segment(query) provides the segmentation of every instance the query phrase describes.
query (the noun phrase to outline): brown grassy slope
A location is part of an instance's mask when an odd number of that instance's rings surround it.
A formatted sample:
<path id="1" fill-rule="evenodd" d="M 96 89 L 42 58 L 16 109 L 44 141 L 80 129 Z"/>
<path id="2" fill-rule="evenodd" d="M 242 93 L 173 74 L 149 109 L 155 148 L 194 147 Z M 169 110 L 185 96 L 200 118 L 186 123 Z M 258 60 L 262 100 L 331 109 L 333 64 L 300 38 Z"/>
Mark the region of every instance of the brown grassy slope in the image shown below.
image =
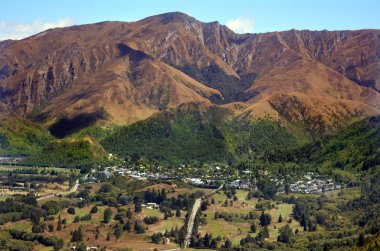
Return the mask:
<path id="1" fill-rule="evenodd" d="M 379 43 L 380 31 L 376 30 L 322 32 L 302 31 L 290 31 L 239 35 L 234 33 L 226 27 L 217 23 L 203 23 L 182 13 L 169 13 L 150 17 L 133 23 L 117 22 L 107 22 L 49 30 L 25 39 L 12 42 L 0 47 L 0 99 L 11 109 L 23 115 L 32 113 L 45 115 L 49 125 L 61 116 L 73 117 L 82 113 L 104 112 L 103 118 L 111 123 L 126 124 L 146 118 L 157 111 L 192 101 L 210 103 L 210 97 L 221 96 L 219 91 L 209 88 L 174 69 L 188 64 L 201 69 L 215 63 L 227 74 L 237 77 L 253 72 L 257 73 L 257 79 L 245 92 L 249 98 L 245 111 L 260 117 L 267 114 L 278 116 L 277 110 L 273 108 L 269 101 L 273 95 L 286 94 L 296 95 L 300 94 L 320 98 L 312 105 L 302 105 L 311 112 L 323 110 L 325 98 L 337 98 L 347 106 L 354 106 L 347 110 L 354 110 L 357 102 L 361 102 L 362 115 L 371 114 L 380 108 L 380 96 L 376 89 L 379 77 Z M 363 87 L 367 82 L 362 81 L 375 80 L 375 86 Z M 296 101 L 301 103 L 308 99 L 303 98 Z"/>
<path id="2" fill-rule="evenodd" d="M 63 114 L 70 114 L 71 116 L 82 113 L 94 112 L 103 109 L 108 116 L 108 120 L 117 124 L 128 124 L 146 118 L 159 109 L 171 107 L 175 107 L 184 102 L 189 102 L 193 101 L 209 103 L 208 97 L 212 95 L 221 95 L 218 91 L 207 87 L 192 79 L 176 69 L 156 60 L 144 55 L 142 59 L 137 59 L 130 55 L 126 55 L 112 62 L 103 70 L 94 74 L 89 78 L 83 79 L 83 83 L 79 86 L 74 87 L 55 99 L 55 102 L 50 104 L 45 110 L 53 118 Z"/>

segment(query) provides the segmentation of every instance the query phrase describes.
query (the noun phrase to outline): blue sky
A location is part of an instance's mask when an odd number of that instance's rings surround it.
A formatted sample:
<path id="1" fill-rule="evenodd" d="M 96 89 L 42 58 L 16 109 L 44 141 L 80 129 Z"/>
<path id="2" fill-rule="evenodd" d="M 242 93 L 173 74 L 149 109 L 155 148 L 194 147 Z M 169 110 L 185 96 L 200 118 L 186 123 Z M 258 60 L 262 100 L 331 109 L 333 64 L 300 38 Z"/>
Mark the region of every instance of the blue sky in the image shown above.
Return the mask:
<path id="1" fill-rule="evenodd" d="M 186 13 L 204 22 L 217 21 L 228 26 L 239 33 L 251 32 L 255 33 L 286 30 L 292 29 L 329 30 L 380 28 L 380 0 L 374 0 L 261 0 L 134 0 L 47 0 L 31 1 L 27 0 L 5 0 L 1 2 L 0 19 L 0 41 L 8 38 L 19 39 L 34 34 L 46 29 L 50 28 L 112 20 L 123 21 L 135 21 L 148 16 L 167 12 L 178 11 Z"/>

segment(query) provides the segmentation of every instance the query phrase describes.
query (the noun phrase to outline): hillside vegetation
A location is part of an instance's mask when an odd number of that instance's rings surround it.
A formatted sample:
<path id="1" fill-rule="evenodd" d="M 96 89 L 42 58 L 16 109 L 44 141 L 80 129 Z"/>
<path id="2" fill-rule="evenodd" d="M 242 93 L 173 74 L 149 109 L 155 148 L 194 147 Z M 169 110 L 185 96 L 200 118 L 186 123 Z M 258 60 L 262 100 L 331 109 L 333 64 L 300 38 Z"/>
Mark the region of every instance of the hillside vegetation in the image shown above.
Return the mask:
<path id="1" fill-rule="evenodd" d="M 52 141 L 45 146 L 41 151 L 30 156 L 22 160 L 21 164 L 29 165 L 50 166 L 76 168 L 90 167 L 95 164 L 101 164 L 107 162 L 107 154 L 101 146 L 90 138 L 86 137 L 87 138 L 72 138 L 57 140 Z"/>
<path id="2" fill-rule="evenodd" d="M 27 155 L 38 152 L 45 145 L 53 138 L 49 134 L 47 130 L 40 126 L 34 123 L 27 120 L 10 116 L 10 117 L 0 119 L 0 155 L 15 156 Z"/>
<path id="3" fill-rule="evenodd" d="M 277 153 L 270 156 L 271 162 L 286 162 L 311 163 L 326 168 L 334 168 L 343 169 L 351 171 L 364 171 L 380 165 L 380 116 L 374 116 L 355 123 L 335 133 L 323 136 L 304 146 L 297 149 L 284 149 Z"/>
<path id="4" fill-rule="evenodd" d="M 252 121 L 229 119 L 228 111 L 215 107 L 202 111 L 197 110 L 183 112 L 179 109 L 160 114 L 147 120 L 138 122 L 130 126 L 120 127 L 100 142 L 108 152 L 115 153 L 124 158 L 141 157 L 153 161 L 182 162 L 191 162 L 195 160 L 203 162 L 219 161 L 233 163 L 240 159 L 261 159 L 271 152 L 286 148 L 295 148 L 300 146 L 302 141 L 279 123 L 266 119 Z"/>

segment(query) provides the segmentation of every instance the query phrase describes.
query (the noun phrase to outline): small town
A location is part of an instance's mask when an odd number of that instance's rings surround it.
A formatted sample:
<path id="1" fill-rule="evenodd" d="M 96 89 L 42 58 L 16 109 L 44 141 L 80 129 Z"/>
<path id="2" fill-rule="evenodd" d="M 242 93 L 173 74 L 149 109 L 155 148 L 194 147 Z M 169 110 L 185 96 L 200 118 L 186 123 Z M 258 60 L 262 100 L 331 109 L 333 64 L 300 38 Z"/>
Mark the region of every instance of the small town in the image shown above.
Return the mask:
<path id="1" fill-rule="evenodd" d="M 164 168 L 155 167 L 155 173 L 148 170 L 153 168 L 146 164 L 145 166 L 141 165 L 137 166 L 125 167 L 112 166 L 108 167 L 99 167 L 96 171 L 94 168 L 84 181 L 86 183 L 95 183 L 101 180 L 105 180 L 115 176 L 126 176 L 134 179 L 143 181 L 148 180 L 154 181 L 163 180 L 181 180 L 196 187 L 209 188 L 217 188 L 222 184 L 226 184 L 237 189 L 246 190 L 257 190 L 256 181 L 256 177 L 250 177 L 251 170 L 236 171 L 233 176 L 225 173 L 229 166 L 207 165 L 203 176 L 199 174 L 202 172 L 191 173 L 192 168 L 181 165 L 177 170 L 171 169 L 160 172 Z M 346 187 L 345 184 L 339 184 L 330 179 L 318 178 L 316 174 L 312 173 L 308 173 L 298 178 L 292 178 L 293 182 L 289 183 L 289 191 L 294 193 L 315 194 L 320 194 L 326 191 L 338 190 Z M 270 178 L 278 187 L 278 192 L 285 192 L 285 179 L 278 178 Z M 266 176 L 270 177 L 269 171 L 260 172 L 260 176 Z"/>

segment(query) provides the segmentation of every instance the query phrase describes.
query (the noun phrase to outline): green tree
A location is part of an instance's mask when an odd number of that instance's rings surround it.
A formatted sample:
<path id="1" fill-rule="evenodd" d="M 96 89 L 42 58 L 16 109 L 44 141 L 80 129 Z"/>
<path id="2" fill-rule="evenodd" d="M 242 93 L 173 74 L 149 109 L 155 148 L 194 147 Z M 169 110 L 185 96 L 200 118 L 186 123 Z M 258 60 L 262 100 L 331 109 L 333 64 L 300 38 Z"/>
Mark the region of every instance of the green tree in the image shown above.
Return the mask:
<path id="1" fill-rule="evenodd" d="M 54 231 L 54 227 L 53 224 L 49 224 L 48 226 L 48 230 L 49 232 L 53 232 Z"/>
<path id="2" fill-rule="evenodd" d="M 210 248 L 213 249 L 217 249 L 218 243 L 216 239 L 212 239 L 211 243 L 210 244 Z"/>
<path id="3" fill-rule="evenodd" d="M 124 226 L 123 229 L 128 232 L 131 232 L 132 230 L 132 224 L 129 220 Z"/>
<path id="4" fill-rule="evenodd" d="M 112 185 L 108 183 L 104 183 L 106 184 L 103 184 L 99 190 L 99 193 L 108 193 L 112 191 Z"/>
<path id="5" fill-rule="evenodd" d="M 104 212 L 104 216 L 103 221 L 105 223 L 109 223 L 111 219 L 112 215 L 112 211 L 111 208 L 107 208 Z"/>
<path id="6" fill-rule="evenodd" d="M 262 230 L 262 234 L 263 238 L 269 238 L 270 236 L 269 235 L 269 231 L 268 226 L 264 226 Z"/>
<path id="7" fill-rule="evenodd" d="M 291 238 L 293 235 L 293 233 L 291 229 L 287 223 L 287 225 L 283 227 L 278 231 L 280 232 L 278 237 L 277 240 L 278 242 L 289 243 L 291 242 Z"/>
<path id="8" fill-rule="evenodd" d="M 117 239 L 120 238 L 122 231 L 122 229 L 120 225 L 118 224 L 115 229 L 115 236 Z"/>
<path id="9" fill-rule="evenodd" d="M 74 242 L 78 242 L 83 241 L 82 227 L 80 225 L 80 227 L 72 232 L 72 236 L 71 241 Z"/>
<path id="10" fill-rule="evenodd" d="M 76 216 L 73 221 L 73 223 L 75 223 L 80 222 L 81 218 L 78 216 Z"/>
<path id="11" fill-rule="evenodd" d="M 142 207 L 140 202 L 138 200 L 135 204 L 135 212 L 137 213 L 141 213 L 142 211 Z"/>
<path id="12" fill-rule="evenodd" d="M 179 208 L 177 208 L 176 211 L 176 217 L 181 217 L 181 212 Z"/>
<path id="13" fill-rule="evenodd" d="M 360 235 L 359 233 L 358 241 L 358 245 L 359 247 L 363 247 L 365 243 L 365 238 L 363 233 L 361 233 Z"/>
<path id="14" fill-rule="evenodd" d="M 272 218 L 270 214 L 264 213 L 264 211 L 262 211 L 262 213 L 260 217 L 260 222 L 261 226 L 269 226 L 271 223 Z"/>
<path id="15" fill-rule="evenodd" d="M 97 213 L 98 211 L 98 207 L 97 206 L 93 206 L 91 209 L 90 213 L 93 214 Z"/>
<path id="16" fill-rule="evenodd" d="M 227 239 L 224 244 L 223 247 L 223 248 L 228 249 L 232 247 L 232 242 L 228 239 Z"/>
<path id="17" fill-rule="evenodd" d="M 86 244 L 82 242 L 80 243 L 79 244 L 76 248 L 75 250 L 78 251 L 86 251 L 87 249 L 86 245 L 84 245 Z"/>
<path id="18" fill-rule="evenodd" d="M 137 222 L 135 222 L 134 228 L 136 233 L 139 234 L 145 233 L 145 227 L 141 224 Z"/>
<path id="19" fill-rule="evenodd" d="M 133 212 L 132 214 L 131 208 L 128 208 L 126 215 L 127 218 L 130 219 L 133 217 Z"/>
<path id="20" fill-rule="evenodd" d="M 154 233 L 151 237 L 152 242 L 153 242 L 157 244 L 161 243 L 163 237 L 161 233 Z"/>
<path id="21" fill-rule="evenodd" d="M 63 230 L 62 229 L 62 221 L 59 217 L 57 225 L 57 231 Z"/>
<path id="22" fill-rule="evenodd" d="M 72 215 L 76 214 L 75 213 L 75 208 L 73 207 L 69 207 L 67 210 L 68 213 Z"/>
<path id="23" fill-rule="evenodd" d="M 290 190 L 290 186 L 289 183 L 286 182 L 284 186 L 284 190 L 286 194 L 289 194 Z"/>

